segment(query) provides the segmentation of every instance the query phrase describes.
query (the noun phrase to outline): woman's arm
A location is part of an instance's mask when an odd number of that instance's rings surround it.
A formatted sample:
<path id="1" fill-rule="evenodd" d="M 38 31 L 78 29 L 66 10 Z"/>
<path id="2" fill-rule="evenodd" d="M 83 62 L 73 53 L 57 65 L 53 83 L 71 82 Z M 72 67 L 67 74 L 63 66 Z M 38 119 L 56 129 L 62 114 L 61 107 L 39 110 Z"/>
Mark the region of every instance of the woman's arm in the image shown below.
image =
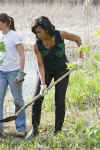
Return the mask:
<path id="1" fill-rule="evenodd" d="M 46 84 L 45 81 L 45 73 L 43 61 L 40 53 L 36 44 L 34 46 L 34 52 L 37 60 L 38 66 L 39 71 L 40 75 L 41 84 Z"/>
<path id="2" fill-rule="evenodd" d="M 62 40 L 66 39 L 67 40 L 75 41 L 79 47 L 81 44 L 81 38 L 78 36 L 74 34 L 63 31 L 60 33 L 61 35 Z"/>
<path id="3" fill-rule="evenodd" d="M 23 44 L 20 44 L 16 45 L 17 50 L 19 54 L 20 62 L 20 72 L 24 72 L 25 58 L 24 48 Z"/>
<path id="4" fill-rule="evenodd" d="M 79 48 L 82 43 L 81 38 L 78 36 L 74 34 L 63 31 L 59 34 L 61 34 L 61 37 L 63 41 L 64 39 L 73 41 L 77 43 L 77 44 Z M 80 52 L 79 56 L 80 54 L 80 58 L 84 58 L 83 52 Z"/>

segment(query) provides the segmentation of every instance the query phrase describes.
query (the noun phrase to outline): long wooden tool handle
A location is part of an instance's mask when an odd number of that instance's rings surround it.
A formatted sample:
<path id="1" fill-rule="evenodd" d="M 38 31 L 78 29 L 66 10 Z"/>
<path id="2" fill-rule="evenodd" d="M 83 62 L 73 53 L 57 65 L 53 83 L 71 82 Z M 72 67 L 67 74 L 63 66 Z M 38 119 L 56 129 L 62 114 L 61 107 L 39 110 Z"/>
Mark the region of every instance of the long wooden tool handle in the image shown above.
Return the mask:
<path id="1" fill-rule="evenodd" d="M 17 111 L 15 115 L 8 117 L 4 119 L 0 120 L 0 122 L 7 122 L 11 121 L 16 120 L 19 115 L 29 106 L 33 104 L 36 100 L 40 98 L 41 96 L 39 93 L 38 95 L 34 97 L 32 101 L 27 104 L 25 104 L 18 112 Z M 45 91 L 43 97 L 47 92 L 48 94 L 48 92 L 50 89 L 61 81 L 72 72 L 77 69 L 72 69 L 70 70 L 63 75 L 57 80 L 50 85 Z"/>
<path id="2" fill-rule="evenodd" d="M 45 91 L 43 96 L 54 86 L 56 85 L 61 81 L 72 72 L 76 70 L 77 69 L 72 69 L 70 70 L 63 75 L 53 83 L 46 89 L 46 93 Z M 36 96 L 35 96 L 31 102 L 23 106 L 16 114 L 18 116 L 29 106 L 33 104 L 36 100 L 40 98 L 42 96 L 39 94 Z"/>

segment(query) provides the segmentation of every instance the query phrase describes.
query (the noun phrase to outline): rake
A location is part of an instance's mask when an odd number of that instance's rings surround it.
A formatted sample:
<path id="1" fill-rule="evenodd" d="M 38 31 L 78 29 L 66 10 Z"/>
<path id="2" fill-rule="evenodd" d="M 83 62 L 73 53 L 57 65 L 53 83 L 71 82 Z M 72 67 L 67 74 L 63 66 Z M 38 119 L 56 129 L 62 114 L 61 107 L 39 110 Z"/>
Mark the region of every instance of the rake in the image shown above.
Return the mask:
<path id="1" fill-rule="evenodd" d="M 32 101 L 26 104 L 22 107 L 21 107 L 19 111 L 18 111 L 13 115 L 9 117 L 3 118 L 5 119 L 0 120 L 0 123 L 13 121 L 17 119 L 20 114 L 24 111 L 25 111 L 26 108 L 31 105 L 34 104 L 35 101 L 41 97 L 41 95 L 39 93 L 38 95 L 34 97 Z M 43 95 L 42 96 L 43 96 L 48 93 L 48 92 L 50 89 L 61 81 L 72 72 L 76 70 L 74 67 L 73 69 L 71 69 L 67 72 L 54 82 L 45 90 Z"/>

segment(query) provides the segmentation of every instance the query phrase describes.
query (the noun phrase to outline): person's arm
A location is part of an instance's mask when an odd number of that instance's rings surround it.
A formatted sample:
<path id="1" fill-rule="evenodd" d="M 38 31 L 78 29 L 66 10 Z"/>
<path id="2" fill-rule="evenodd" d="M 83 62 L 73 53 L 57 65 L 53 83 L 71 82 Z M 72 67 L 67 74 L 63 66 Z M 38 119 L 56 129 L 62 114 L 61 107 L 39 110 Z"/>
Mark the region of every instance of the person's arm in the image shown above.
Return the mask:
<path id="1" fill-rule="evenodd" d="M 45 73 L 44 66 L 41 54 L 40 53 L 36 44 L 34 46 L 34 52 L 37 60 L 38 66 L 39 71 L 40 75 L 41 84 L 43 85 L 47 84 L 45 82 Z"/>
<path id="2" fill-rule="evenodd" d="M 19 71 L 14 81 L 17 85 L 19 83 L 23 81 L 24 81 L 24 77 L 25 75 L 24 71 L 25 59 L 24 48 L 23 44 L 17 44 L 16 47 L 19 55 L 20 67 Z"/>
<path id="3" fill-rule="evenodd" d="M 76 42 L 79 47 L 81 44 L 81 38 L 77 35 L 63 31 L 60 33 L 61 35 L 62 40 L 67 39 L 65 40 L 70 40 Z"/>
<path id="4" fill-rule="evenodd" d="M 66 39 L 64 40 L 70 40 L 76 42 L 76 43 L 78 46 L 79 47 L 80 47 L 82 43 L 81 38 L 77 35 L 63 31 L 61 32 L 60 32 L 62 40 Z M 80 58 L 83 58 L 84 57 L 83 52 L 80 52 Z"/>
<path id="5" fill-rule="evenodd" d="M 16 45 L 17 50 L 19 54 L 20 68 L 20 72 L 24 72 L 25 58 L 24 48 L 23 44 L 20 44 Z"/>

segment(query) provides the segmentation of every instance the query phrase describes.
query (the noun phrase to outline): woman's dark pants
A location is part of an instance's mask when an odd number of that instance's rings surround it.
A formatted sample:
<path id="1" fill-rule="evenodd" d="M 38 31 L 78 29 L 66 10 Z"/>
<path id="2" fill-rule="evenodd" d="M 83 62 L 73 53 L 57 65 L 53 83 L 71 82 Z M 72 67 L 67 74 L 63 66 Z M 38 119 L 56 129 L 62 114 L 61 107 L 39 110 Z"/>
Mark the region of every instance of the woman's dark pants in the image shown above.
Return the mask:
<path id="1" fill-rule="evenodd" d="M 69 78 L 69 76 L 68 76 L 59 83 L 55 86 L 55 107 L 56 105 L 55 109 L 56 107 L 55 112 L 55 132 L 57 132 L 61 130 L 64 120 L 65 114 L 65 97 L 68 84 Z M 39 98 L 41 99 L 37 99 L 37 102 L 36 100 L 32 107 L 32 123 L 33 127 L 36 132 L 38 131 L 38 128 L 40 123 L 41 113 L 41 109 L 44 98 L 44 97 Z M 54 82 L 55 81 L 69 70 L 65 69 L 61 70 L 63 69 L 60 70 L 52 73 L 46 72 L 46 83 L 48 87 L 50 83 L 52 79 L 53 78 L 54 78 Z M 38 83 L 35 95 L 35 97 L 38 93 L 39 95 L 40 89 L 40 84 L 41 84 L 39 80 Z"/>

